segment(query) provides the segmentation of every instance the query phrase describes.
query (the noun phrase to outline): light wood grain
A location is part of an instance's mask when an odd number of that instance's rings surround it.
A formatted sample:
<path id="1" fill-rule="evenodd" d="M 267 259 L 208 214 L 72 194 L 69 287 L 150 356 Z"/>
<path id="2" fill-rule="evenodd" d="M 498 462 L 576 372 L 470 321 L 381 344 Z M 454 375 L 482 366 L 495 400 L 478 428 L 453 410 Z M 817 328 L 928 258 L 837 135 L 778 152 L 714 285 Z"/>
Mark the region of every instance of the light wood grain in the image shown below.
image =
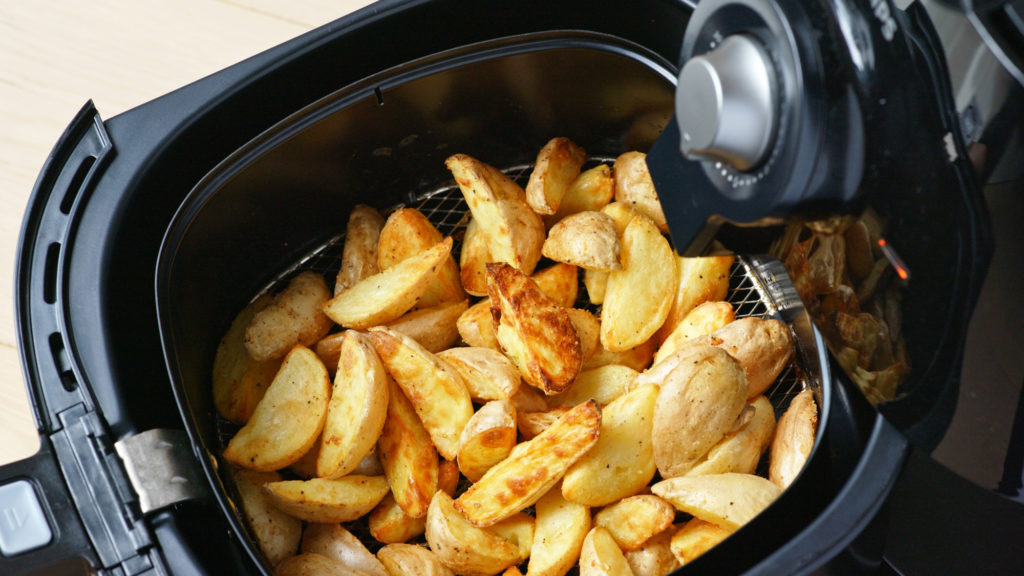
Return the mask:
<path id="1" fill-rule="evenodd" d="M 21 221 L 35 180 L 47 156 L 72 117 L 89 98 L 106 119 L 333 20 L 369 3 L 365 0 L 174 0 L 116 0 L 24 2 L 0 0 L 0 189 L 0 464 L 31 456 L 39 445 L 28 403 L 18 355 L 14 311 L 14 267 Z"/>

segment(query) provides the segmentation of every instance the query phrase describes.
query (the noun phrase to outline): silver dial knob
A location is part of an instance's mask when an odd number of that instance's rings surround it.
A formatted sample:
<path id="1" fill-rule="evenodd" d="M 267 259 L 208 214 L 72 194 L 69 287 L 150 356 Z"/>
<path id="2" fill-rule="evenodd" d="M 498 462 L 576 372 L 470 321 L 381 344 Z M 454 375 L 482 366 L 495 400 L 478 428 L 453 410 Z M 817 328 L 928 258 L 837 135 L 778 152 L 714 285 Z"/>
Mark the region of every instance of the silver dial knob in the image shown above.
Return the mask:
<path id="1" fill-rule="evenodd" d="M 770 148 L 776 113 L 776 96 L 774 68 L 767 53 L 757 40 L 745 35 L 734 35 L 726 38 L 710 52 L 694 57 L 687 61 L 680 73 L 676 95 L 676 110 L 681 136 L 681 150 L 687 157 L 724 161 L 740 171 L 750 170 L 762 161 Z"/>

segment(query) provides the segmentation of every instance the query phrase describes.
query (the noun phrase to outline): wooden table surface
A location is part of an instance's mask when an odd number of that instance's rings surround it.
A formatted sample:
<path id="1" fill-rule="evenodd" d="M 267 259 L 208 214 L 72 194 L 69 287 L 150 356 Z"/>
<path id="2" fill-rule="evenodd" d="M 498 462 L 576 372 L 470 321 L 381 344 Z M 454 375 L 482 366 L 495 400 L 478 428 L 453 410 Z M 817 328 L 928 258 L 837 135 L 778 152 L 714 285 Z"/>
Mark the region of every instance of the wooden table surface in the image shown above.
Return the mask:
<path id="1" fill-rule="evenodd" d="M 369 4 L 369 0 L 115 0 L 26 2 L 17 0 L 0 0 L 0 237 L 0 464 L 28 457 L 38 449 L 38 437 L 28 402 L 18 353 L 14 311 L 14 268 L 21 222 L 31 190 L 47 156 L 73 116 L 87 100 L 92 99 L 103 118 L 109 118 Z"/>

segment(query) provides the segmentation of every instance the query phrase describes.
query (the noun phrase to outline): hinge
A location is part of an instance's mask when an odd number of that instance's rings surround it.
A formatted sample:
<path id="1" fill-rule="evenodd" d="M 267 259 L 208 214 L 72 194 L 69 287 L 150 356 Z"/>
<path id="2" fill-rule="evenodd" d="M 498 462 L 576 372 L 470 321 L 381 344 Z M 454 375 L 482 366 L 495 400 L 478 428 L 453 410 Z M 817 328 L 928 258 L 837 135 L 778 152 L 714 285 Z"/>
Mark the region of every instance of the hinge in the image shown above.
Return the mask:
<path id="1" fill-rule="evenodd" d="M 187 434 L 183 431 L 166 429 L 152 429 L 116 442 L 114 447 L 122 460 L 132 486 L 137 494 L 141 512 L 145 514 L 181 502 L 205 498 L 209 492 L 191 448 Z"/>

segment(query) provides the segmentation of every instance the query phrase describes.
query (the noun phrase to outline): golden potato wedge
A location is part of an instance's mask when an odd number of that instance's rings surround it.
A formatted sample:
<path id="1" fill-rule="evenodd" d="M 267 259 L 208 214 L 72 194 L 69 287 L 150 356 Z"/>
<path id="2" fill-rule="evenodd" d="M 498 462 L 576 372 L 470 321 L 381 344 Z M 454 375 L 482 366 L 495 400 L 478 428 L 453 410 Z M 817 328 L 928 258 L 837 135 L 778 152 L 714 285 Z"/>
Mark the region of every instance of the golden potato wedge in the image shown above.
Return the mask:
<path id="1" fill-rule="evenodd" d="M 608 365 L 621 365 L 629 367 L 639 372 L 648 368 L 656 351 L 657 346 L 654 339 L 650 339 L 638 345 L 624 351 L 610 351 L 603 347 L 599 340 L 597 349 L 584 364 L 583 370 L 589 370 Z"/>
<path id="2" fill-rule="evenodd" d="M 817 405 L 810 388 L 803 390 L 792 399 L 787 409 L 779 419 L 771 447 L 769 469 L 769 479 L 782 489 L 786 488 L 796 479 L 806 462 L 814 445 L 818 422 Z"/>
<path id="3" fill-rule="evenodd" d="M 570 185 L 555 214 L 551 216 L 544 217 L 545 224 L 549 227 L 566 216 L 583 211 L 600 210 L 611 201 L 614 195 L 614 182 L 611 169 L 607 164 L 601 164 L 580 173 L 578 177 Z"/>
<path id="4" fill-rule="evenodd" d="M 407 313 L 397 319 L 387 323 L 386 326 L 393 331 L 407 335 L 422 345 L 428 351 L 436 353 L 451 347 L 459 340 L 460 336 L 457 326 L 458 319 L 468 308 L 468 300 L 452 302 L 445 302 L 429 308 L 421 308 Z"/>
<path id="5" fill-rule="evenodd" d="M 474 296 L 485 296 L 487 292 L 486 264 L 494 260 L 491 256 L 488 243 L 488 237 L 479 231 L 479 227 L 476 220 L 471 218 L 468 223 L 464 232 L 459 262 L 461 282 L 465 291 Z"/>
<path id="6" fill-rule="evenodd" d="M 355 571 L 355 574 L 362 576 L 388 576 L 384 567 L 376 557 L 359 539 L 340 524 L 327 524 L 313 523 L 306 526 L 303 533 L 300 549 L 302 553 L 318 554 L 334 560 Z"/>
<path id="7" fill-rule="evenodd" d="M 354 569 L 336 560 L 317 553 L 303 553 L 287 559 L 279 564 L 274 571 L 274 576 L 363 576 L 363 572 Z"/>
<path id="8" fill-rule="evenodd" d="M 349 475 L 335 480 L 317 478 L 306 480 L 285 480 L 264 484 L 264 491 L 275 506 L 292 516 L 308 522 L 323 523 L 349 522 L 361 517 L 371 511 L 389 491 L 388 480 L 382 476 L 373 477 L 354 475 Z"/>
<path id="9" fill-rule="evenodd" d="M 491 302 L 489 298 L 485 298 L 471 306 L 458 317 L 456 327 L 462 339 L 468 346 L 496 350 L 501 350 L 496 337 L 491 310 Z"/>
<path id="10" fill-rule="evenodd" d="M 600 321 L 594 314 L 587 310 L 579 308 L 565 308 L 580 340 L 581 355 L 584 363 L 600 348 Z"/>
<path id="11" fill-rule="evenodd" d="M 576 378 L 582 366 L 582 352 L 579 337 L 565 308 L 558 306 L 539 290 L 536 283 L 524 274 L 505 263 L 491 263 L 487 265 L 489 278 L 488 288 L 494 317 L 497 324 L 496 335 L 503 351 L 520 371 L 523 380 L 548 394 L 560 393 Z"/>
<path id="12" fill-rule="evenodd" d="M 377 352 L 388 371 L 410 400 L 439 454 L 450 460 L 457 457 L 459 438 L 463 429 L 474 412 L 469 393 L 459 373 L 442 360 L 409 337 L 382 327 L 371 329 L 370 337 Z"/>
<path id="13" fill-rule="evenodd" d="M 517 411 L 517 428 L 519 433 L 519 437 L 523 440 L 529 440 L 535 437 L 551 426 L 562 416 L 571 409 L 568 407 L 560 407 L 531 412 L 523 411 Z"/>
<path id="14" fill-rule="evenodd" d="M 728 537 L 733 532 L 699 518 L 693 518 L 682 526 L 672 535 L 670 545 L 671 552 L 681 565 L 690 562 Z"/>
<path id="15" fill-rule="evenodd" d="M 601 211 L 613 219 L 620 236 L 621 236 L 632 219 L 641 213 L 635 210 L 627 203 L 616 201 L 605 206 Z"/>
<path id="16" fill-rule="evenodd" d="M 365 278 L 377 274 L 380 270 L 378 263 L 378 246 L 380 234 L 385 222 L 380 212 L 369 206 L 360 204 L 355 206 L 349 216 L 346 228 L 341 265 L 336 277 L 333 294 L 335 296 Z"/>
<path id="17" fill-rule="evenodd" d="M 735 320 L 734 310 L 730 303 L 723 301 L 709 301 L 700 304 L 691 310 L 663 341 L 655 354 L 653 362 L 656 364 L 680 349 L 686 343 L 707 335 Z"/>
<path id="18" fill-rule="evenodd" d="M 652 492 L 670 502 L 676 509 L 717 525 L 727 530 L 734 531 L 757 515 L 777 498 L 781 491 L 774 483 L 762 477 L 750 474 L 724 473 L 672 478 L 658 482 L 651 487 Z"/>
<path id="19" fill-rule="evenodd" d="M 621 250 L 618 231 L 613 220 L 605 213 L 593 211 L 570 214 L 550 228 L 542 249 L 542 255 L 555 261 L 571 264 L 585 269 L 606 270 L 621 270 L 620 254 Z"/>
<path id="20" fill-rule="evenodd" d="M 591 304 L 598 305 L 603 303 L 607 288 L 607 283 L 610 271 L 584 269 L 583 274 L 583 282 L 587 292 L 588 298 Z"/>
<path id="21" fill-rule="evenodd" d="M 495 400 L 485 404 L 475 412 L 463 430 L 460 439 L 457 460 L 460 471 L 472 482 L 479 480 L 488 469 L 508 456 L 517 441 L 516 412 L 514 404 L 509 400 Z"/>
<path id="22" fill-rule="evenodd" d="M 673 287 L 674 293 L 671 308 L 667 318 L 658 335 L 658 343 L 663 342 L 676 327 L 695 308 L 704 302 L 725 300 L 728 291 L 730 271 L 735 259 L 734 255 L 726 255 L 689 258 L 677 255 L 678 283 Z"/>
<path id="23" fill-rule="evenodd" d="M 389 378 L 370 340 L 365 334 L 350 330 L 345 332 L 340 352 L 340 358 L 321 438 L 321 442 L 317 460 L 317 476 L 324 478 L 339 478 L 353 471 L 367 455 L 373 451 L 383 428 L 388 402 Z"/>
<path id="24" fill-rule="evenodd" d="M 538 214 L 550 215 L 555 214 L 573 182 L 577 179 L 586 157 L 586 152 L 566 137 L 557 137 L 550 140 L 541 148 L 525 189 L 527 203 Z"/>
<path id="25" fill-rule="evenodd" d="M 668 529 L 650 538 L 637 549 L 625 552 L 626 559 L 635 576 L 663 576 L 680 567 L 680 563 L 673 554 L 671 548 L 672 529 Z"/>
<path id="26" fill-rule="evenodd" d="M 301 479 L 307 479 L 317 477 L 317 473 L 316 466 L 320 448 L 322 436 L 321 434 L 314 443 L 312 447 L 297 461 L 289 465 L 287 469 Z"/>
<path id="27" fill-rule="evenodd" d="M 662 207 L 646 164 L 646 154 L 636 151 L 629 151 L 616 158 L 612 168 L 615 187 L 615 201 L 626 204 L 635 210 L 651 219 L 660 231 L 667 234 L 668 230 L 667 224 Z"/>
<path id="28" fill-rule="evenodd" d="M 453 175 L 478 226 L 478 233 L 485 236 L 492 261 L 505 262 L 526 274 L 531 274 L 540 258 L 545 232 L 543 221 L 527 204 L 525 193 L 521 187 L 495 168 L 463 154 L 456 154 L 446 159 L 446 165 Z"/>
<path id="29" fill-rule="evenodd" d="M 672 291 L 677 281 L 676 261 L 675 254 L 667 241 L 648 218 L 637 216 L 627 226 L 622 237 L 622 270 L 610 271 L 601 314 L 601 342 L 604 348 L 613 351 L 627 350 L 645 342 L 655 334 L 667 317 L 672 301 Z"/>
<path id="30" fill-rule="evenodd" d="M 305 271 L 292 278 L 285 289 L 274 296 L 271 303 L 254 314 L 245 330 L 245 348 L 254 360 L 262 361 L 283 356 L 297 344 L 312 346 L 330 331 L 332 324 L 321 308 L 331 295 L 324 279 L 320 274 L 310 271 Z"/>
<path id="31" fill-rule="evenodd" d="M 454 576 L 453 572 L 445 566 L 435 554 L 426 547 L 414 544 L 394 543 L 382 547 L 376 554 L 391 576 Z"/>
<path id="32" fill-rule="evenodd" d="M 439 490 L 434 496 L 427 512 L 425 536 L 430 549 L 435 553 L 442 563 L 458 574 L 469 576 L 489 576 L 497 573 L 516 563 L 519 556 L 519 548 L 491 531 L 471 524 L 454 506 L 451 497 Z"/>
<path id="33" fill-rule="evenodd" d="M 738 362 L 722 349 L 706 345 L 698 345 L 690 348 L 690 354 L 683 358 L 661 383 L 653 416 L 652 443 L 654 460 L 663 479 L 685 474 L 716 444 L 729 432 L 746 405 L 746 374 Z"/>
<path id="34" fill-rule="evenodd" d="M 404 542 L 424 534 L 426 523 L 426 516 L 415 518 L 406 514 L 396 502 L 392 493 L 389 493 L 368 516 L 368 527 L 371 534 L 381 543 L 393 543 Z M 457 488 L 459 477 L 458 465 L 453 461 L 441 460 L 438 466 L 438 489 L 451 496 Z"/>
<path id="35" fill-rule="evenodd" d="M 516 547 L 518 551 L 518 555 L 515 561 L 516 565 L 524 561 L 530 556 L 535 535 L 535 518 L 524 512 L 520 512 L 486 529 L 499 536 Z"/>
<path id="36" fill-rule="evenodd" d="M 212 385 L 214 406 L 221 417 L 238 424 L 246 424 L 280 366 L 282 359 L 274 359 L 258 362 L 252 359 L 245 347 L 245 331 L 253 316 L 272 302 L 272 296 L 264 295 L 247 305 L 235 318 L 229 328 L 220 341 L 216 352 L 212 374 Z"/>
<path id="37" fill-rule="evenodd" d="M 384 475 L 384 470 L 376 451 L 367 454 L 361 461 L 354 471 L 352 473 L 369 476 L 375 476 Z M 391 387 L 389 385 L 389 396 Z"/>
<path id="38" fill-rule="evenodd" d="M 344 338 L 345 331 L 342 331 L 329 334 L 317 342 L 313 349 L 328 370 L 329 376 L 333 379 L 336 373 L 339 358 L 340 358 L 341 345 Z"/>
<path id="39" fill-rule="evenodd" d="M 760 396 L 749 404 L 753 409 L 752 417 L 739 430 L 729 433 L 710 450 L 687 474 L 692 475 L 722 473 L 727 472 L 754 473 L 761 458 L 773 438 L 776 424 L 773 407 L 766 397 Z"/>
<path id="40" fill-rule="evenodd" d="M 412 404 L 398 385 L 392 379 L 389 383 L 389 398 L 386 418 L 378 444 L 378 454 L 396 502 L 407 515 L 421 519 L 425 514 L 431 498 L 438 487 L 438 454 Z"/>
<path id="41" fill-rule="evenodd" d="M 653 417 L 659 393 L 657 385 L 648 385 L 628 392 L 610 402 L 603 408 L 599 438 L 596 444 L 567 470 L 562 481 L 563 496 L 568 500 L 590 506 L 602 506 L 638 493 L 653 479 L 656 469 L 651 439 Z"/>
<path id="42" fill-rule="evenodd" d="M 287 467 L 300 459 L 313 445 L 319 436 L 325 420 L 330 394 L 330 383 L 326 369 L 314 352 L 298 344 L 288 354 L 250 419 L 229 442 L 223 453 L 225 460 L 239 467 L 262 471 L 276 470 Z"/>
<path id="43" fill-rule="evenodd" d="M 378 252 L 378 263 L 380 270 L 386 270 L 404 260 L 432 247 L 443 240 L 443 236 L 421 212 L 414 208 L 400 208 L 390 214 L 380 233 Z M 459 267 L 451 253 L 438 268 L 436 275 L 413 308 L 431 308 L 448 302 L 459 302 L 467 298 L 462 286 Z"/>
<path id="44" fill-rule="evenodd" d="M 594 526 L 584 540 L 579 561 L 579 576 L 633 576 L 631 569 L 622 551 L 618 546 L 607 529 L 601 526 Z"/>
<path id="45" fill-rule="evenodd" d="M 264 484 L 281 480 L 281 476 L 276 471 L 261 472 L 239 469 L 231 469 L 231 474 L 240 498 L 240 507 L 244 514 L 254 539 L 270 565 L 274 566 L 296 554 L 302 535 L 302 522 L 280 510 L 267 498 L 262 489 Z"/>
<path id="46" fill-rule="evenodd" d="M 460 375 L 473 401 L 482 403 L 497 400 L 506 400 L 514 396 L 520 387 L 521 377 L 514 364 L 503 354 L 492 348 L 468 346 L 453 348 L 439 352 L 437 356 L 446 362 Z"/>
<path id="47" fill-rule="evenodd" d="M 455 502 L 455 506 L 473 525 L 486 527 L 511 516 L 531 505 L 560 480 L 566 469 L 595 444 L 599 434 L 601 415 L 596 403 L 589 401 L 571 409 L 549 428 L 531 440 L 518 444 L 510 456 L 490 469 L 479 481 L 468 488 Z"/>
<path id="48" fill-rule="evenodd" d="M 404 260 L 388 269 L 360 281 L 323 304 L 323 311 L 333 321 L 346 328 L 363 329 L 386 323 L 401 316 L 418 302 L 437 275 L 437 271 L 449 256 L 453 240 L 449 237 L 432 247 Z"/>
<path id="49" fill-rule="evenodd" d="M 601 367 L 583 371 L 572 386 L 565 392 L 549 399 L 549 404 L 553 407 L 575 406 L 581 402 L 591 399 L 595 400 L 600 407 L 604 407 L 613 400 L 624 394 L 631 388 L 638 372 L 630 367 L 616 364 L 610 364 Z"/>
<path id="50" fill-rule="evenodd" d="M 713 344 L 724 349 L 740 362 L 747 374 L 749 387 L 748 398 L 754 398 L 764 393 L 789 362 L 795 348 L 789 327 L 781 321 L 754 317 L 745 317 L 737 320 L 715 331 L 711 336 Z"/>
<path id="51" fill-rule="evenodd" d="M 591 515 L 588 507 L 567 501 L 562 497 L 560 489 L 556 486 L 543 495 L 536 503 L 535 510 L 536 516 L 534 538 L 528 565 L 527 574 L 531 576 L 563 576 L 578 561 L 584 539 L 591 529 Z"/>
<path id="52" fill-rule="evenodd" d="M 641 494 L 627 497 L 605 507 L 595 514 L 593 521 L 595 525 L 605 527 L 623 551 L 635 550 L 650 538 L 670 527 L 676 515 L 676 511 L 670 503 L 653 494 Z"/>
<path id="53" fill-rule="evenodd" d="M 557 263 L 535 272 L 530 277 L 541 291 L 557 305 L 566 308 L 572 307 L 576 301 L 578 290 L 578 270 L 576 266 L 564 263 Z"/>
<path id="54" fill-rule="evenodd" d="M 517 413 L 541 412 L 549 409 L 548 400 L 547 396 L 537 389 L 529 386 L 521 386 L 511 398 L 512 402 L 516 407 Z"/>

